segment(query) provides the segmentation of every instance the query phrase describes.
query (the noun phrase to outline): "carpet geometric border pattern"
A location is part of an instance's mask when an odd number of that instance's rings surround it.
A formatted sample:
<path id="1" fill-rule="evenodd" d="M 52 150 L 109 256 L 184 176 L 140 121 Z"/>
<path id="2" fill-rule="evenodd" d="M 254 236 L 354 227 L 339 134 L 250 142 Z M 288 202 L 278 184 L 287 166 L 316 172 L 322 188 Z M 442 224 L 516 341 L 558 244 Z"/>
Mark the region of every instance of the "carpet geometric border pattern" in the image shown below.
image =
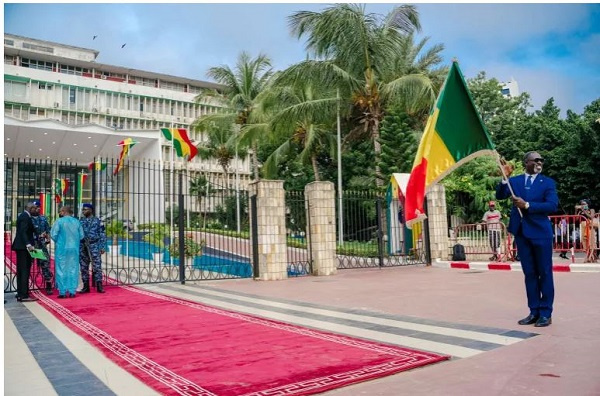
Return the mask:
<path id="1" fill-rule="evenodd" d="M 309 395 L 396 373 L 448 359 L 450 357 L 348 337 L 288 324 L 213 307 L 128 286 L 117 288 L 131 292 L 213 314 L 221 315 L 229 318 L 292 333 L 301 337 L 310 337 L 330 343 L 336 343 L 346 347 L 357 348 L 387 356 L 384 361 L 376 364 L 366 364 L 359 368 L 299 381 L 294 381 L 266 389 L 254 389 L 250 392 L 246 392 L 245 396 L 300 395 Z M 169 388 L 169 394 L 190 395 L 212 395 L 216 394 L 197 383 L 158 363 L 129 347 L 101 329 L 91 324 L 59 303 L 59 301 L 48 297 L 38 292 L 34 292 L 43 306 L 85 338 L 92 340 L 110 359 L 152 387 L 164 392 L 165 386 Z M 240 395 L 233 388 L 219 394 Z M 149 377 L 163 385 L 149 383 Z"/>

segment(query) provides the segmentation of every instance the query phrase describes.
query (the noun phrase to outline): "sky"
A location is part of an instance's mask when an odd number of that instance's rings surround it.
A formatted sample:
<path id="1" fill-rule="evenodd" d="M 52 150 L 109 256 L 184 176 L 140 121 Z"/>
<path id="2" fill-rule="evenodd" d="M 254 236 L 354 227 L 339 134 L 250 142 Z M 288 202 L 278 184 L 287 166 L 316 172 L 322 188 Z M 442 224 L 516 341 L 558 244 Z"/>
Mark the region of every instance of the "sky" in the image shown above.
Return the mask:
<path id="1" fill-rule="evenodd" d="M 234 65 L 238 54 L 245 50 L 254 56 L 263 52 L 271 58 L 275 69 L 283 69 L 306 58 L 305 42 L 290 35 L 287 18 L 296 11 L 320 11 L 331 3 L 239 4 L 190 3 L 168 4 L 157 3 L 105 4 L 8 4 L 4 3 L 4 32 L 54 42 L 98 50 L 97 62 L 208 81 L 206 73 L 211 66 Z M 529 92 L 533 106 L 530 111 L 538 109 L 552 96 L 564 115 L 567 108 L 581 114 L 585 106 L 600 98 L 600 4 L 441 4 L 417 3 L 422 29 L 418 38 L 429 37 L 429 45 L 441 43 L 446 47 L 442 54 L 446 65 L 456 57 L 466 78 L 472 78 L 484 70 L 487 76 L 502 81 L 516 80 L 521 92 Z M 390 3 L 366 3 L 366 11 L 384 15 L 395 6 Z"/>

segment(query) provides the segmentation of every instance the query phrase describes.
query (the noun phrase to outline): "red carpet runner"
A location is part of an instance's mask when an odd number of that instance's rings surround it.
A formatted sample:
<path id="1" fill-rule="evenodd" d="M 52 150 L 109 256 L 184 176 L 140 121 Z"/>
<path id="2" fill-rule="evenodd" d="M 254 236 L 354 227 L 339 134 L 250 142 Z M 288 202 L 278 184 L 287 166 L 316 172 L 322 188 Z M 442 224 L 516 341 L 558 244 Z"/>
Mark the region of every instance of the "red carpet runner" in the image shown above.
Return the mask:
<path id="1" fill-rule="evenodd" d="M 346 337 L 263 319 L 128 287 L 109 287 L 106 294 L 79 295 L 74 299 L 59 300 L 36 292 L 41 304 L 67 325 L 100 349 L 111 359 L 147 384 L 163 394 L 200 395 L 308 395 L 387 375 L 444 360 L 448 357 Z"/>

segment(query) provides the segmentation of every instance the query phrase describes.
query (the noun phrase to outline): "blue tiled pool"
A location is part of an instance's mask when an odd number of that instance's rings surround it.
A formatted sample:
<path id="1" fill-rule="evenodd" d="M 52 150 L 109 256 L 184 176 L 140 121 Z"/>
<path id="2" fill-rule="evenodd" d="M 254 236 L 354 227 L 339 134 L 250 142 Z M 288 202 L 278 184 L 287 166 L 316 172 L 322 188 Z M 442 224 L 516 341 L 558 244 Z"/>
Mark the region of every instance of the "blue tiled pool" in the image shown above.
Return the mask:
<path id="1" fill-rule="evenodd" d="M 211 248 L 206 248 L 202 256 L 194 258 L 194 268 L 241 277 L 252 277 L 252 272 L 251 264 L 248 259 L 219 251 Z M 157 253 L 161 251 L 154 245 L 144 241 L 127 241 L 123 240 L 119 242 L 120 254 L 132 257 L 136 257 L 148 260 L 153 260 L 153 253 Z M 167 264 L 171 262 L 171 258 L 167 250 L 163 256 L 163 263 Z M 173 258 L 173 265 L 179 265 L 179 258 Z"/>

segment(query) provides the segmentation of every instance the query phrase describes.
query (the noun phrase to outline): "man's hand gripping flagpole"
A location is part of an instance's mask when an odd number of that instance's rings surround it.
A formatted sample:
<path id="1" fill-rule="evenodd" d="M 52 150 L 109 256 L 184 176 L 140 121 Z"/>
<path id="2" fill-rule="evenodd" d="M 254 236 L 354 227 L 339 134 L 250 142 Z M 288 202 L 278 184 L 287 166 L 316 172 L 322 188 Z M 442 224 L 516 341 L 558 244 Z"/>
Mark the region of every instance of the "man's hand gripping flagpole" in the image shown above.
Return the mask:
<path id="1" fill-rule="evenodd" d="M 504 182 L 505 180 L 507 184 L 512 197 L 514 198 L 516 197 L 513 190 L 511 185 L 508 179 L 506 168 L 507 166 L 512 168 L 511 169 L 509 173 L 510 174 L 511 174 L 513 169 L 511 164 L 507 163 L 503 157 L 501 157 L 497 150 L 494 150 L 496 160 L 502 173 L 502 177 Z M 517 209 L 522 219 L 523 215 L 521 209 L 517 207 Z"/>

